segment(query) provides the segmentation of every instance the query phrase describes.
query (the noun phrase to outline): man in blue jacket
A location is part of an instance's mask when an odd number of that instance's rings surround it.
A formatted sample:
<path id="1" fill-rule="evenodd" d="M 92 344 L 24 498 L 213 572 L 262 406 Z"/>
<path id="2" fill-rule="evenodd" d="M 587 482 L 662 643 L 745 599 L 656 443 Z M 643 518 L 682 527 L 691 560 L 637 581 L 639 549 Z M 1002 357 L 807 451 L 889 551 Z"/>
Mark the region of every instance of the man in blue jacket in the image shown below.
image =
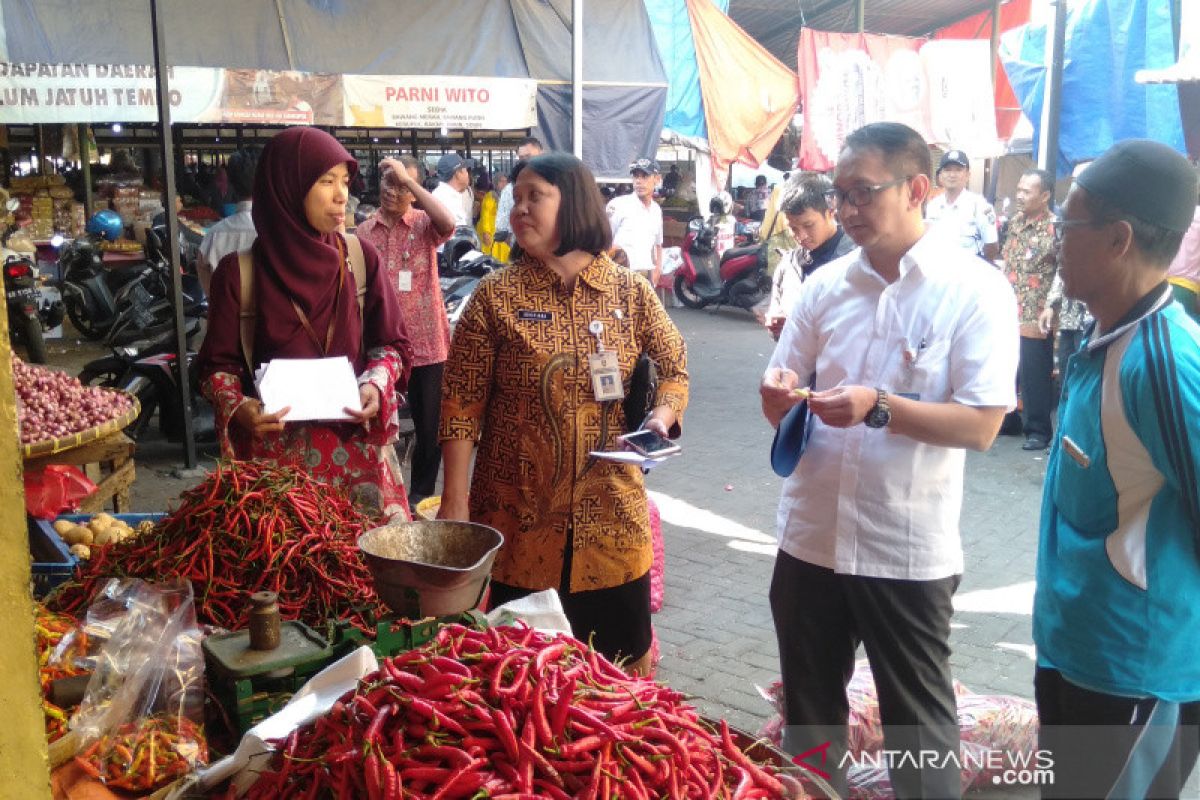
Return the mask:
<path id="1" fill-rule="evenodd" d="M 1197 174 L 1184 158 L 1166 146 L 1142 139 L 1117 143 L 1077 177 L 1057 227 L 1061 237 L 1060 272 L 1066 296 L 1085 302 L 1096 320 L 1079 351 L 1068 361 L 1060 406 L 1059 432 L 1050 455 L 1043 498 L 1034 619 L 1038 663 L 1035 684 L 1043 747 L 1053 756 L 1054 786 L 1043 786 L 1043 797 L 1178 797 L 1196 760 L 1200 693 L 1200 486 L 1197 451 L 1200 440 L 1200 329 L 1173 299 L 1166 271 L 1191 221 L 1197 194 Z"/>

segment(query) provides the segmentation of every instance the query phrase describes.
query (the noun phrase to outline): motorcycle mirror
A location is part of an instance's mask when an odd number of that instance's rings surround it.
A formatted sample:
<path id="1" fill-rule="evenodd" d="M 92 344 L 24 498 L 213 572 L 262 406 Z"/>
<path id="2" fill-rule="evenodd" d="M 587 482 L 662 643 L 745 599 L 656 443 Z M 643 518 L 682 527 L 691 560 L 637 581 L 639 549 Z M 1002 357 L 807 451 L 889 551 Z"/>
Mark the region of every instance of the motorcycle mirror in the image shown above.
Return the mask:
<path id="1" fill-rule="evenodd" d="M 20 203 L 19 199 L 15 198 L 11 198 L 6 202 L 5 206 L 8 212 L 14 212 L 20 208 Z"/>
<path id="2" fill-rule="evenodd" d="M 55 248 L 59 248 L 63 245 L 65 241 L 65 237 L 60 233 L 56 233 L 51 237 L 50 241 L 50 245 Z"/>

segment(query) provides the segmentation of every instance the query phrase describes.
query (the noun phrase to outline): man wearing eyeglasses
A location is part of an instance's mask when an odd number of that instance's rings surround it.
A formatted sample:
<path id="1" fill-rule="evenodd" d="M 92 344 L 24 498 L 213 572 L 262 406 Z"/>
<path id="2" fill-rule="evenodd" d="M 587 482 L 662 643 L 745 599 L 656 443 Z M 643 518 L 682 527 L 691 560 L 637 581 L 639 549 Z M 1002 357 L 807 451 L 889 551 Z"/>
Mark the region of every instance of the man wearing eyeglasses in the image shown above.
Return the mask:
<path id="1" fill-rule="evenodd" d="M 896 797 L 958 797 L 958 743 L 958 724 L 949 664 L 950 603 L 964 567 L 959 531 L 965 449 L 986 450 L 994 440 L 1006 411 L 1014 406 L 1018 347 L 1017 309 L 1011 286 L 1000 272 L 927 229 L 921 211 L 930 190 L 931 158 L 919 133 L 898 123 L 874 123 L 847 136 L 829 195 L 840 223 L 859 249 L 822 267 L 806 281 L 790 313 L 760 387 L 764 415 L 784 433 L 805 393 L 812 416 L 803 456 L 784 484 L 777 518 L 780 542 L 770 593 L 782 668 L 786 727 L 784 745 L 795 756 L 826 746 L 825 769 L 834 772 L 834 787 L 845 797 L 845 773 L 836 769 L 847 742 L 847 686 L 858 644 L 865 644 L 879 695 L 887 748 L 912 755 L 893 762 L 890 774 Z M 921 751 L 940 753 L 938 763 L 916 762 Z"/>
<path id="2" fill-rule="evenodd" d="M 1179 797 L 1196 760 L 1200 730 L 1200 441 L 1200 328 L 1173 297 L 1167 270 L 1194 216 L 1198 177 L 1185 158 L 1163 144 L 1144 140 L 1120 141 L 1078 175 L 1065 203 L 1061 221 L 1060 274 L 1066 295 L 1085 302 L 1095 321 L 1066 367 L 1057 435 L 1049 456 L 1043 497 L 1033 622 L 1037 659 L 1035 691 L 1040 720 L 1040 747 L 1053 753 L 1055 785 L 1043 787 L 1043 797 Z"/>
<path id="3" fill-rule="evenodd" d="M 928 201 L 925 216 L 929 225 L 968 251 L 977 254 L 989 261 L 995 261 L 999 254 L 998 228 L 994 210 L 984 197 L 967 189 L 970 176 L 969 159 L 963 151 L 955 149 L 945 153 L 940 161 L 936 177 L 944 192 Z"/>

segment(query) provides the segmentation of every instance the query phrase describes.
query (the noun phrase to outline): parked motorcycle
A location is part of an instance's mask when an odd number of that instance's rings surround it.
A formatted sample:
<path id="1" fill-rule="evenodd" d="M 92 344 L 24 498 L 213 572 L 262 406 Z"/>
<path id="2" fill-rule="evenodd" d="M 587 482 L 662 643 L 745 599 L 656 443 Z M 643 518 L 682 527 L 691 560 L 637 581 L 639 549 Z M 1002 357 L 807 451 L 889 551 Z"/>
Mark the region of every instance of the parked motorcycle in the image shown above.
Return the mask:
<path id="1" fill-rule="evenodd" d="M 767 296 L 771 288 L 771 280 L 767 273 L 767 243 L 730 248 L 718 257 L 716 249 L 717 217 L 715 213 L 706 218 L 696 217 L 689 221 L 681 252 L 682 262 L 676 270 L 674 286 L 675 296 L 687 307 L 697 309 L 712 305 L 732 305 L 749 310 Z"/>
<path id="2" fill-rule="evenodd" d="M 4 256 L 3 280 L 6 298 L 10 338 L 26 347 L 27 360 L 33 363 L 46 363 L 46 353 L 42 321 L 39 314 L 40 294 L 36 285 L 36 271 L 32 258 L 27 254 L 19 253 L 9 248 L 9 239 L 22 227 L 14 221 L 5 230 L 0 240 Z M 19 209 L 20 203 L 15 199 L 10 199 L 5 206 L 10 215 Z"/>
<path id="3" fill-rule="evenodd" d="M 480 280 L 485 276 L 505 266 L 493 258 L 477 250 L 468 250 L 454 263 L 449 272 L 439 278 L 447 315 L 452 328 L 456 325 Z"/>

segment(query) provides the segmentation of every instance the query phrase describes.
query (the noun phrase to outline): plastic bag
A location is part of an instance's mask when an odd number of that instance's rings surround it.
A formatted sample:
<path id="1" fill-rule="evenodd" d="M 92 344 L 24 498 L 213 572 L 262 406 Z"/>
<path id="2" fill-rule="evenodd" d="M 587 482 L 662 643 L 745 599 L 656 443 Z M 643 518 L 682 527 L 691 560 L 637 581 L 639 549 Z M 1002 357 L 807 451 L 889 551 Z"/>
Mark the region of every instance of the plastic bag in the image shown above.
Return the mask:
<path id="1" fill-rule="evenodd" d="M 99 655 L 83 701 L 70 726 L 80 735 L 76 763 L 110 787 L 147 793 L 207 763 L 207 748 L 202 729 L 204 691 L 201 634 L 196 623 L 191 584 L 187 580 L 155 585 L 135 580 L 113 580 L 98 594 L 88 615 L 89 624 L 112 632 Z"/>
<path id="2" fill-rule="evenodd" d="M 99 487 L 75 466 L 51 464 L 39 470 L 25 473 L 24 483 L 27 512 L 40 519 L 53 520 L 63 512 L 77 510 L 81 501 L 94 493 Z"/>
<path id="3" fill-rule="evenodd" d="M 661 518 L 659 510 L 653 499 L 647 497 L 647 503 L 651 532 L 653 556 L 650 579 L 650 609 L 653 614 L 661 610 L 664 602 L 665 580 L 665 551 L 662 533 Z"/>

